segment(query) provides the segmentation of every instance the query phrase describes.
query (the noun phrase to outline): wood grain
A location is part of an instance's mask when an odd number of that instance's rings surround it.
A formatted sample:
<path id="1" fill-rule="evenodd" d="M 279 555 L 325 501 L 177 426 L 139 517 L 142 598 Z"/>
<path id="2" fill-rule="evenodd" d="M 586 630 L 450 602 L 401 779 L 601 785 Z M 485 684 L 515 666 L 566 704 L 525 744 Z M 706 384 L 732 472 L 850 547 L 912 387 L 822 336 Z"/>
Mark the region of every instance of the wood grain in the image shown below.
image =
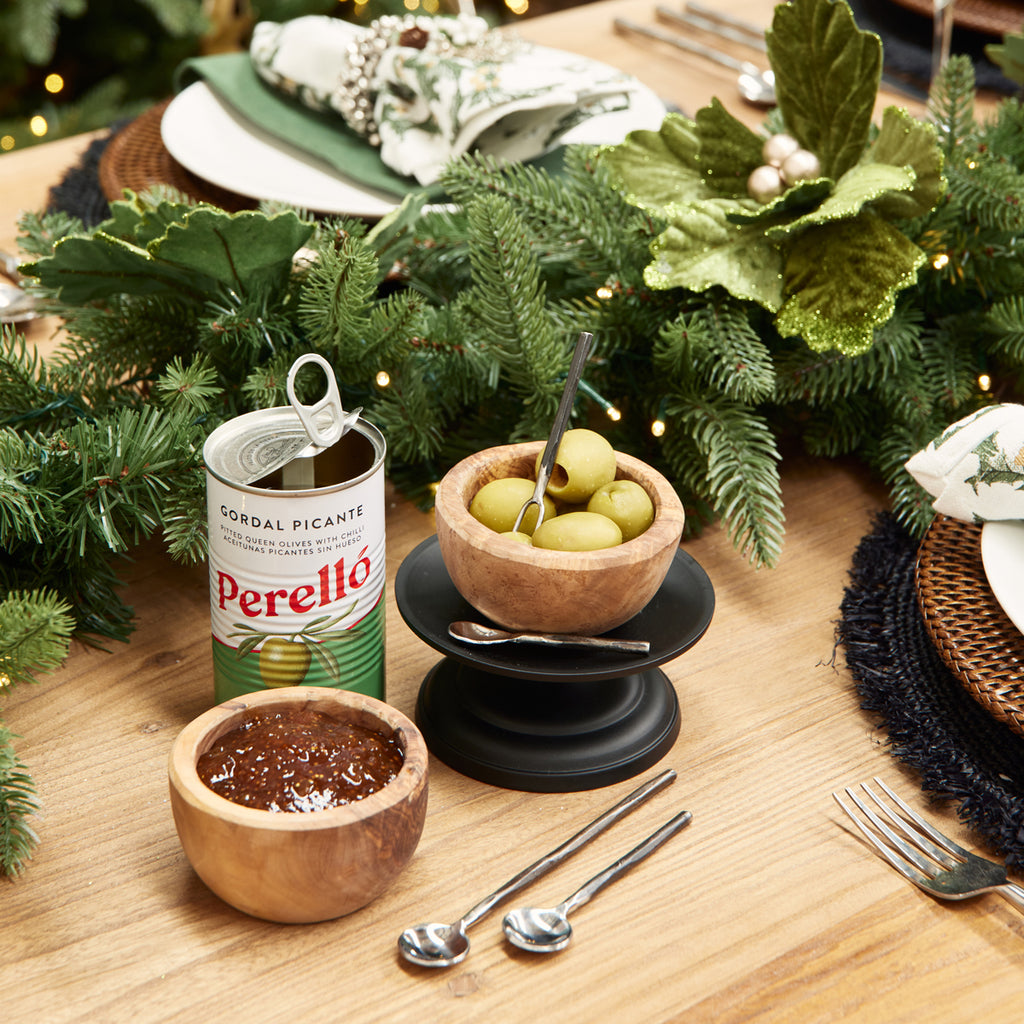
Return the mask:
<path id="1" fill-rule="evenodd" d="M 549 958 L 509 950 L 494 914 L 472 928 L 469 959 L 449 971 L 415 969 L 398 958 L 400 930 L 423 920 L 454 920 L 483 896 L 634 788 L 636 780 L 577 794 L 518 793 L 473 782 L 432 759 L 429 808 L 416 856 L 387 892 L 355 915 L 316 925 L 280 926 L 246 916 L 214 897 L 189 866 L 175 833 L 165 782 L 168 751 L 177 732 L 213 702 L 206 570 L 172 565 L 154 543 L 124 567 L 138 625 L 131 642 L 102 652 L 77 645 L 61 671 L 7 695 L 2 711 L 39 786 L 41 847 L 25 875 L 0 893 L 0 981 L 5 1019 L 47 1022 L 277 1022 L 383 1024 L 421 1020 L 523 1024 L 556 1019 L 568 1022 L 884 1024 L 1019 1024 L 1024 990 L 1024 917 L 993 895 L 956 906 L 938 904 L 895 875 L 842 822 L 829 791 L 879 772 L 918 809 L 968 846 L 979 847 L 948 808 L 927 805 L 914 776 L 894 762 L 876 722 L 862 710 L 833 633 L 852 555 L 885 497 L 858 464 L 786 457 L 783 479 L 788 537 L 778 569 L 753 571 L 717 529 L 686 545 L 716 586 L 716 617 L 701 642 L 665 667 L 680 697 L 684 719 L 677 743 L 659 766 L 678 770 L 677 782 L 526 892 L 522 902 L 555 903 L 683 807 L 695 815 L 686 831 L 575 914 L 573 945 Z M 690 112 L 717 93 L 741 116 L 728 72 L 616 37 L 609 26 L 614 12 L 653 22 L 653 0 L 612 0 L 523 23 L 522 33 L 626 67 Z M 76 141 L 0 157 L 0 243 L 13 236 L 13 209 L 34 209 L 85 143 Z M 438 656 L 405 628 L 388 588 L 387 701 L 411 716 L 420 684 Z M 433 532 L 433 520 L 387 492 L 388 580 L 415 545 Z M 766 21 L 770 8 L 759 0 L 720 0 L 721 8 Z"/>

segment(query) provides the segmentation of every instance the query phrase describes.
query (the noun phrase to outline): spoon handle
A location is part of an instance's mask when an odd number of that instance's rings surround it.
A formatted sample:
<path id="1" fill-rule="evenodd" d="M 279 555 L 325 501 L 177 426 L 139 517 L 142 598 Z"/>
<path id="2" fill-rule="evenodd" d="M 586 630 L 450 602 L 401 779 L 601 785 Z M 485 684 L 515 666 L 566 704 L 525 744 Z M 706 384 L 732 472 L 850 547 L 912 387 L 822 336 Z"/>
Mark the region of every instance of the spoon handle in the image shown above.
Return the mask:
<path id="1" fill-rule="evenodd" d="M 650 653 L 650 642 L 625 640 L 601 636 L 596 637 L 567 634 L 519 634 L 512 637 L 511 642 L 552 646 L 590 647 L 599 649 L 641 654 Z"/>
<path id="2" fill-rule="evenodd" d="M 666 43 L 686 52 L 700 56 L 733 70 L 761 75 L 761 70 L 750 62 L 738 60 L 730 55 L 653 26 L 642 25 L 617 17 L 614 21 L 614 27 L 621 32 L 630 32 Z"/>
<path id="3" fill-rule="evenodd" d="M 482 917 L 506 897 L 526 886 L 562 862 L 608 827 L 633 810 L 657 791 L 676 778 L 676 771 L 667 769 L 628 795 L 558 847 L 516 875 L 494 892 L 481 901 L 461 918 L 462 928 L 467 928 Z"/>
<path id="4" fill-rule="evenodd" d="M 637 846 L 583 885 L 560 905 L 560 909 L 566 914 L 573 909 L 584 904 L 601 889 L 618 878 L 650 854 L 689 823 L 692 817 L 691 812 L 683 811 L 668 821 Z"/>

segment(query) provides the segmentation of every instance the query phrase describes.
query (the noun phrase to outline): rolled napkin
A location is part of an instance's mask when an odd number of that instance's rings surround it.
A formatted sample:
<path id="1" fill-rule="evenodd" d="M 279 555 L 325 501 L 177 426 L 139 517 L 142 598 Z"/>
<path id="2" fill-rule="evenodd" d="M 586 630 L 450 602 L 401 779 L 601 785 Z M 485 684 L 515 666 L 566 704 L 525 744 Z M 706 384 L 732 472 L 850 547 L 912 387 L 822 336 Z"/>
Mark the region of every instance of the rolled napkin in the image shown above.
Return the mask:
<path id="1" fill-rule="evenodd" d="M 936 498 L 932 505 L 936 512 L 967 522 L 981 522 L 993 520 L 1024 520 L 1024 406 L 1016 404 L 999 404 L 982 409 L 952 424 L 941 435 L 906 462 L 905 467 L 915 480 Z"/>
<path id="2" fill-rule="evenodd" d="M 569 128 L 594 115 L 627 108 L 637 83 L 632 77 L 590 60 L 511 39 L 475 16 L 382 16 L 364 30 L 339 19 L 309 14 L 283 23 L 261 22 L 254 28 L 249 53 L 255 71 L 269 86 L 319 112 L 334 111 L 350 129 L 378 148 L 386 166 L 425 185 L 435 182 L 447 162 L 471 150 L 503 160 L 528 160 L 545 153 Z"/>

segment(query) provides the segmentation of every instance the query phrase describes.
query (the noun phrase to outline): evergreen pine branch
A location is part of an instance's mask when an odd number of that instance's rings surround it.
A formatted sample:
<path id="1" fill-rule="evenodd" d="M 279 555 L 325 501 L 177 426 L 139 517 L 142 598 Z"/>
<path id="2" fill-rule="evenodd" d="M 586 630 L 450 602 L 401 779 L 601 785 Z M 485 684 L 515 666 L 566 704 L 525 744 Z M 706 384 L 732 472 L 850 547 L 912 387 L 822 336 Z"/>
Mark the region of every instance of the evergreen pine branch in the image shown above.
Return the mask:
<path id="1" fill-rule="evenodd" d="M 35 682 L 35 674 L 39 672 L 47 673 L 59 667 L 65 660 L 75 621 L 68 603 L 52 592 L 42 589 L 30 591 L 14 590 L 6 592 L 0 600 L 0 688 L 7 687 L 26 682 Z"/>
<path id="2" fill-rule="evenodd" d="M 987 320 L 996 336 L 990 347 L 991 351 L 1019 368 L 1024 369 L 1024 296 L 1012 295 L 994 303 L 988 311 Z"/>
<path id="3" fill-rule="evenodd" d="M 947 163 L 954 161 L 957 148 L 973 137 L 977 128 L 974 115 L 975 74 L 973 64 L 968 56 L 953 54 L 945 63 L 941 71 L 932 85 L 928 102 L 928 115 L 938 130 L 941 144 Z"/>
<path id="4" fill-rule="evenodd" d="M 0 871 L 10 877 L 21 874 L 39 842 L 38 836 L 29 823 L 29 819 L 38 813 L 39 806 L 35 797 L 35 788 L 26 768 L 18 759 L 13 746 L 14 735 L 0 723 Z"/>
<path id="5" fill-rule="evenodd" d="M 784 529 L 784 516 L 778 466 L 780 458 L 771 429 L 758 413 L 726 397 L 690 391 L 672 394 L 668 399 L 667 410 L 673 418 L 673 431 L 680 430 L 688 434 L 706 462 L 705 494 L 724 524 L 731 542 L 755 567 L 776 565 L 781 552 Z"/>
<path id="6" fill-rule="evenodd" d="M 468 211 L 471 232 L 470 263 L 473 269 L 473 283 L 462 306 L 471 311 L 480 335 L 487 338 L 509 387 L 522 403 L 522 414 L 511 435 L 515 439 L 543 437 L 548 433 L 561 392 L 560 374 L 564 374 L 568 361 L 566 342 L 556 336 L 545 308 L 545 291 L 526 230 L 510 203 L 498 196 L 486 195 L 472 202 Z"/>

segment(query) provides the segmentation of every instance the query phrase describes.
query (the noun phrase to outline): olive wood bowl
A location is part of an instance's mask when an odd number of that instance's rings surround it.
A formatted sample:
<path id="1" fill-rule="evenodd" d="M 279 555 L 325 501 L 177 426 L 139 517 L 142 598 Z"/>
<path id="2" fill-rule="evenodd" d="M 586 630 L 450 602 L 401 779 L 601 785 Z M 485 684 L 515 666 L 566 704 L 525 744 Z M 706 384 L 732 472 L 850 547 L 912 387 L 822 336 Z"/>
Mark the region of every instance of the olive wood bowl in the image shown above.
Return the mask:
<path id="1" fill-rule="evenodd" d="M 175 738 L 168 761 L 171 806 L 180 841 L 193 868 L 210 889 L 231 906 L 257 918 L 284 923 L 316 922 L 336 918 L 362 908 L 385 890 L 410 860 L 419 842 L 425 818 L 428 788 L 428 753 L 424 739 L 413 723 L 397 710 L 371 696 L 325 687 L 288 687 L 259 691 L 222 703 L 194 719 Z M 310 709 L 396 737 L 405 759 L 398 776 L 378 791 L 350 804 L 312 812 L 275 812 L 236 804 L 212 791 L 201 780 L 196 769 L 198 759 L 220 736 L 239 726 L 250 711 L 272 708 Z"/>
<path id="2" fill-rule="evenodd" d="M 482 451 L 459 462 L 441 480 L 435 497 L 436 529 L 441 556 L 455 588 L 468 603 L 495 623 L 508 629 L 589 635 L 602 634 L 627 621 L 644 608 L 662 585 L 680 541 L 684 523 L 684 509 L 672 486 L 663 475 L 632 456 L 617 452 L 617 478 L 634 480 L 646 489 L 654 504 L 654 521 L 644 533 L 616 547 L 577 552 L 540 549 L 502 537 L 473 518 L 467 509 L 478 491 L 491 480 L 516 476 L 533 479 L 535 462 L 545 443 L 540 441 L 496 447 Z"/>

